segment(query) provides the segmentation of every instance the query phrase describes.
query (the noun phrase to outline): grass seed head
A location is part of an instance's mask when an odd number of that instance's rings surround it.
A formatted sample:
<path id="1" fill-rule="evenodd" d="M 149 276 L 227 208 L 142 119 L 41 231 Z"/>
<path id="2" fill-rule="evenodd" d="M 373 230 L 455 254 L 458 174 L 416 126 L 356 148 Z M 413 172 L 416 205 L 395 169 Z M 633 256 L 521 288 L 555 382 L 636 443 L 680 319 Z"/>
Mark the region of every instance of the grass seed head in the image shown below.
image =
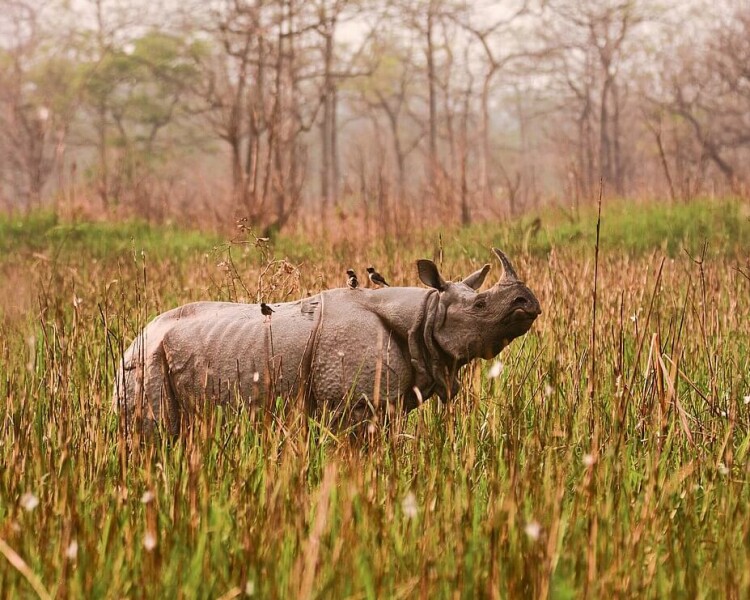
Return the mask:
<path id="1" fill-rule="evenodd" d="M 410 491 L 405 496 L 402 501 L 402 509 L 406 518 L 410 520 L 414 519 L 418 516 L 419 510 L 416 497 L 414 493 Z"/>
<path id="2" fill-rule="evenodd" d="M 68 560 L 72 561 L 77 558 L 78 550 L 78 542 L 74 539 L 69 544 L 65 551 L 65 556 Z"/>
<path id="3" fill-rule="evenodd" d="M 493 363 L 488 372 L 488 377 L 492 378 L 496 378 L 500 376 L 503 370 L 503 363 L 498 360 Z"/>
<path id="4" fill-rule="evenodd" d="M 536 520 L 532 520 L 525 525 L 524 531 L 528 538 L 533 541 L 537 541 L 541 534 L 541 526 Z"/>
<path id="5" fill-rule="evenodd" d="M 30 492 L 26 492 L 21 496 L 20 501 L 20 506 L 28 512 L 31 512 L 38 507 L 39 503 L 39 498 L 34 494 Z"/>

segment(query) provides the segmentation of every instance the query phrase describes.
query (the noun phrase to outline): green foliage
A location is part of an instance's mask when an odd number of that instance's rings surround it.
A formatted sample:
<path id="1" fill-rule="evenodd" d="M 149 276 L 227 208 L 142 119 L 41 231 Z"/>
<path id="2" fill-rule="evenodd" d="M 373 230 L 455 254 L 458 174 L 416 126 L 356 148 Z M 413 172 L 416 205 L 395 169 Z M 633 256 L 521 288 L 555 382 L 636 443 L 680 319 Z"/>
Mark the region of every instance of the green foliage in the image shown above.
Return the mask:
<path id="1" fill-rule="evenodd" d="M 747 204 L 739 200 L 722 199 L 718 200 L 700 200 L 684 204 L 659 203 L 653 202 L 640 205 L 625 201 L 614 201 L 603 207 L 600 241 L 601 248 L 638 255 L 658 250 L 673 258 L 686 251 L 693 255 L 699 253 L 706 241 L 709 253 L 721 254 L 738 250 L 750 236 L 750 209 Z M 586 210 L 576 219 L 563 210 L 551 208 L 499 227 L 494 224 L 478 224 L 461 231 L 458 237 L 461 246 L 473 256 L 480 256 L 485 250 L 488 239 L 514 253 L 527 252 L 537 255 L 545 255 L 554 247 L 593 248 L 596 236 L 596 211 L 592 208 Z M 534 222 L 538 220 L 538 232 Z"/>
<path id="2" fill-rule="evenodd" d="M 703 201 L 677 205 L 653 203 L 636 206 L 623 202 L 604 206 L 600 242 L 602 249 L 636 256 L 660 251 L 671 258 L 686 252 L 697 255 L 706 242 L 709 254 L 721 255 L 741 251 L 750 235 L 750 207 L 738 200 Z M 42 248 L 64 240 L 71 252 L 115 255 L 134 246 L 154 251 L 159 255 L 180 251 L 203 253 L 208 248 L 225 246 L 217 236 L 134 221 L 116 224 L 103 222 L 62 223 L 51 213 L 37 212 L 25 218 L 0 217 L 0 250 L 7 251 L 17 247 Z M 553 248 L 565 247 L 581 250 L 593 247 L 596 233 L 596 213 L 590 209 L 573 222 L 563 211 L 551 209 L 540 214 L 540 226 L 537 234 L 532 235 L 534 215 L 506 224 L 480 223 L 467 228 L 443 231 L 426 231 L 398 241 L 397 248 L 431 258 L 436 252 L 435 243 L 439 235 L 450 236 L 453 243 L 444 247 L 444 259 L 484 261 L 489 245 L 499 246 L 515 256 L 522 252 L 544 257 Z M 296 234 L 286 234 L 275 237 L 271 244 L 278 257 L 286 257 L 296 262 L 316 262 L 320 254 L 320 245 Z M 344 263 L 361 245 L 341 242 L 330 249 Z M 384 247 L 392 247 L 394 240 L 382 238 Z"/>
<path id="3" fill-rule="evenodd" d="M 409 67 L 409 51 L 403 48 L 401 43 L 394 39 L 373 38 L 369 45 L 367 53 L 357 57 L 359 67 L 364 71 L 373 70 L 369 77 L 345 79 L 342 85 L 343 89 L 360 92 L 365 100 L 372 103 L 377 103 L 383 100 L 390 101 L 401 95 L 408 95 L 411 85 L 406 85 L 405 89 L 402 89 L 402 83 L 410 78 L 404 76 Z"/>
<path id="4" fill-rule="evenodd" d="M 736 248 L 750 236 L 750 220 L 747 213 L 747 206 L 738 200 L 704 200 L 680 205 L 665 203 L 650 203 L 643 206 L 635 206 L 624 201 L 606 207 L 601 232 L 602 247 L 610 247 L 637 254 L 659 249 L 669 256 L 674 257 L 685 249 L 693 255 L 707 242 L 711 252 L 724 252 Z M 548 239 L 551 246 L 564 244 L 572 240 L 589 247 L 594 240 L 595 230 L 591 225 L 595 218 L 594 212 L 589 212 L 581 223 L 567 225 L 556 228 Z"/>
<path id="5" fill-rule="evenodd" d="M 137 38 L 125 47 L 107 52 L 83 68 L 84 96 L 93 114 L 100 114 L 103 110 L 110 125 L 108 142 L 113 146 L 120 148 L 130 156 L 123 162 L 126 166 L 136 161 L 146 164 L 166 159 L 165 148 L 158 144 L 159 136 L 163 129 L 180 121 L 185 106 L 184 97 L 191 85 L 195 84 L 199 75 L 196 61 L 207 51 L 202 43 L 190 41 L 177 36 L 156 31 L 151 31 Z"/>
<path id="6" fill-rule="evenodd" d="M 53 54 L 43 60 L 32 65 L 27 75 L 28 80 L 33 84 L 34 88 L 33 98 L 28 99 L 38 107 L 43 106 L 50 110 L 51 117 L 58 119 L 60 123 L 68 123 L 74 112 L 80 83 L 77 78 L 75 65 L 73 61 L 64 56 Z"/>
<path id="7" fill-rule="evenodd" d="M 18 218 L 0 217 L 0 251 L 7 256 L 22 253 L 49 251 L 57 255 L 118 259 L 134 252 L 152 252 L 161 257 L 170 257 L 175 260 L 212 250 L 221 243 L 221 239 L 214 235 L 181 229 L 173 226 L 155 226 L 139 221 L 115 223 L 105 222 L 84 222 L 72 223 L 62 222 L 52 213 L 37 212 L 28 217 Z"/>

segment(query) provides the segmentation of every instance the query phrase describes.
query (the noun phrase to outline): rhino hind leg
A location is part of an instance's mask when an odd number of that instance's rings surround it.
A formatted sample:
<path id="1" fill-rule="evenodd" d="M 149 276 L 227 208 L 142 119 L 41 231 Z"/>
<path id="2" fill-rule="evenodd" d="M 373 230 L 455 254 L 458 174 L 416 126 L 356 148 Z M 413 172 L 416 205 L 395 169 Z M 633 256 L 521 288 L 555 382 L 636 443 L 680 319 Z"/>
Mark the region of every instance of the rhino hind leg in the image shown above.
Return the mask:
<path id="1" fill-rule="evenodd" d="M 113 397 L 113 406 L 124 425 L 124 431 L 129 437 L 135 430 L 146 435 L 152 435 L 160 425 L 171 435 L 179 434 L 181 420 L 179 406 L 174 392 L 164 349 L 161 343 L 145 356 L 137 340 L 126 352 L 118 369 Z"/>

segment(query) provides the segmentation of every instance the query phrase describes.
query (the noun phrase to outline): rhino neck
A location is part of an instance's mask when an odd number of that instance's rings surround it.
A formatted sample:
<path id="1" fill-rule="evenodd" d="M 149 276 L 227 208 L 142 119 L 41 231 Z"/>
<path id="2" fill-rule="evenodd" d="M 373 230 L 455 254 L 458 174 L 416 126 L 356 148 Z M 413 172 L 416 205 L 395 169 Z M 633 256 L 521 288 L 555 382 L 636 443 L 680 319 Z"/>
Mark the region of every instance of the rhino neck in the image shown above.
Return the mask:
<path id="1" fill-rule="evenodd" d="M 420 345 L 422 349 L 422 360 L 424 375 L 430 380 L 432 387 L 430 394 L 435 393 L 444 402 L 453 398 L 459 392 L 459 383 L 457 377 L 458 371 L 467 361 L 458 361 L 452 357 L 441 348 L 434 335 L 436 326 L 441 326 L 445 318 L 445 312 L 440 302 L 440 296 L 438 292 L 430 289 L 430 294 L 426 299 L 424 309 L 424 318 L 420 328 Z"/>
<path id="2" fill-rule="evenodd" d="M 362 309 L 376 314 L 385 328 L 393 334 L 406 342 L 413 375 L 413 386 L 417 388 L 424 401 L 436 393 L 444 401 L 451 399 L 458 391 L 457 372 L 461 365 L 441 349 L 435 338 L 435 329 L 442 326 L 445 316 L 437 290 L 412 287 L 396 287 L 381 289 L 359 289 L 355 290 L 341 289 L 329 290 L 323 293 L 326 306 L 335 303 L 341 307 L 354 302 Z M 409 410 L 416 407 L 418 403 L 417 394 L 409 390 L 405 399 L 405 407 Z"/>
<path id="3" fill-rule="evenodd" d="M 362 297 L 390 330 L 403 339 L 407 340 L 411 364 L 414 374 L 414 386 L 418 389 L 424 401 L 436 393 L 444 402 L 452 398 L 458 393 L 457 371 L 466 362 L 459 364 L 444 351 L 437 342 L 434 335 L 435 328 L 442 325 L 445 315 L 440 303 L 440 295 L 436 290 L 420 288 L 388 288 L 388 289 L 369 291 L 368 295 Z M 417 402 L 415 393 L 412 399 L 415 407 Z"/>

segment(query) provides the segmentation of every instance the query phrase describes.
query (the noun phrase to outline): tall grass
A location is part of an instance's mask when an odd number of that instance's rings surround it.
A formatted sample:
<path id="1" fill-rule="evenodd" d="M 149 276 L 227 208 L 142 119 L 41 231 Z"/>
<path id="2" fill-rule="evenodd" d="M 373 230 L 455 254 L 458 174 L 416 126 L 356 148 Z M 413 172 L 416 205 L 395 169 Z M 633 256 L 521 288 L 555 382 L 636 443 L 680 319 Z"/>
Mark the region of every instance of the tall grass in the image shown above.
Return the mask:
<path id="1" fill-rule="evenodd" d="M 750 334 L 748 221 L 739 209 L 716 216 L 708 203 L 671 209 L 652 208 L 651 218 L 605 207 L 598 278 L 596 371 L 590 369 L 594 221 L 584 216 L 571 240 L 570 225 L 543 224 L 542 233 L 523 242 L 524 224 L 444 233 L 442 247 L 435 234 L 346 246 L 297 240 L 229 245 L 178 231 L 91 226 L 78 239 L 50 237 L 34 228 L 33 245 L 21 234 L 3 248 L 0 324 L 0 597 L 303 597 L 366 598 L 643 596 L 648 597 L 746 597 L 750 592 Z M 503 352 L 500 376 L 489 378 L 489 364 L 479 361 L 464 370 L 462 394 L 447 406 L 432 399 L 401 426 L 364 446 L 348 443 L 318 423 L 284 411 L 254 419 L 228 410 L 209 410 L 186 436 L 128 448 L 109 407 L 114 360 L 150 317 L 181 302 L 205 298 L 248 300 L 296 297 L 342 283 L 345 268 L 373 263 L 395 284 L 416 285 L 414 258 L 443 255 L 443 271 L 457 277 L 490 260 L 488 246 L 512 243 L 517 270 L 539 297 L 544 312 L 530 333 Z M 695 218 L 714 223 L 704 232 L 710 250 L 703 255 Z M 589 397 L 592 374 L 596 382 L 594 399 Z"/>

